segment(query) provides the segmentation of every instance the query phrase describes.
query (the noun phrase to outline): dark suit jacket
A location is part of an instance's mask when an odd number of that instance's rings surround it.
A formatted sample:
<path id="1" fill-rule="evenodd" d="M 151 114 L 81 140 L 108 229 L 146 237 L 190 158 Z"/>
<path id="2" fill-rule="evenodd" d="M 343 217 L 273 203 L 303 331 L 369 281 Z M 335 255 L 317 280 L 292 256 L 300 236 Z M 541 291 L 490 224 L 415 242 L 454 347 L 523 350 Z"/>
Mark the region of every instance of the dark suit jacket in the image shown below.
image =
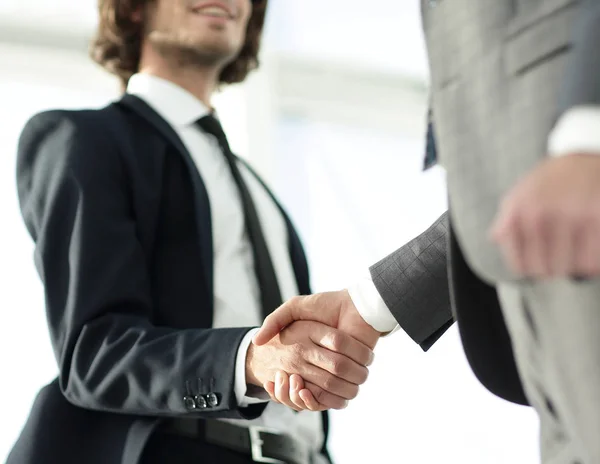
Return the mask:
<path id="1" fill-rule="evenodd" d="M 8 464 L 75 464 L 136 463 L 148 436 L 163 417 L 226 418 L 256 418 L 265 409 L 261 404 L 239 409 L 234 396 L 234 370 L 237 348 L 249 328 L 212 329 L 213 305 L 213 256 L 210 207 L 204 184 L 185 147 L 168 124 L 137 97 L 129 96 L 101 110 L 44 112 L 32 118 L 23 130 L 18 149 L 17 177 L 19 198 L 25 223 L 36 244 L 35 263 L 45 287 L 48 325 L 59 370 L 58 378 L 41 390 L 32 408 L 31 414 L 8 460 Z M 302 246 L 290 221 L 284 213 L 288 225 L 290 253 L 300 292 L 310 294 L 308 269 Z M 195 395 L 217 394 L 219 405 L 206 409 L 190 409 Z"/>

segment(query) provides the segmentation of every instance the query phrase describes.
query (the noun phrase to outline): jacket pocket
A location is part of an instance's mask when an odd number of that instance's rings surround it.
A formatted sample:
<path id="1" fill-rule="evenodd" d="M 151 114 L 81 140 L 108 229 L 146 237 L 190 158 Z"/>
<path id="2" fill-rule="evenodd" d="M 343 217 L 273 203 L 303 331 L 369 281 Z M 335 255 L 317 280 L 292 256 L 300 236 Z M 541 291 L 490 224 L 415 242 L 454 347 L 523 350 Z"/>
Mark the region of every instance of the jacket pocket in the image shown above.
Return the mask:
<path id="1" fill-rule="evenodd" d="M 505 42 L 504 53 L 506 72 L 510 75 L 522 75 L 555 58 L 562 55 L 570 50 L 573 44 L 576 20 L 576 16 L 581 10 L 581 0 L 544 0 L 536 10 L 529 14 L 516 17 L 508 26 Z"/>

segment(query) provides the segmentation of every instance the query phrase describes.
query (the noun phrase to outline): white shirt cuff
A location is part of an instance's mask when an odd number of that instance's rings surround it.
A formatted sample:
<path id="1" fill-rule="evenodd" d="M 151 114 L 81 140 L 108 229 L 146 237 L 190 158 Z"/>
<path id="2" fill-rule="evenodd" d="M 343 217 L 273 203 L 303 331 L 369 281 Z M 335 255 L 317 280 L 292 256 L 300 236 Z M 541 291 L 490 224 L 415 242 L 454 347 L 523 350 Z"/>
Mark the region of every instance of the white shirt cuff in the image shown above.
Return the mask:
<path id="1" fill-rule="evenodd" d="M 387 335 L 396 331 L 399 327 L 398 323 L 385 303 L 376 288 L 370 276 L 360 279 L 355 285 L 348 289 L 351 298 L 357 310 L 363 319 L 376 330 Z"/>
<path id="2" fill-rule="evenodd" d="M 263 389 L 254 385 L 248 386 L 246 382 L 246 359 L 248 350 L 252 341 L 253 336 L 260 330 L 257 328 L 248 332 L 242 340 L 238 349 L 236 360 L 236 364 L 234 378 L 234 392 L 239 407 L 246 407 L 252 404 L 267 402 L 270 398 L 267 392 Z"/>
<path id="3" fill-rule="evenodd" d="M 600 154 L 600 106 L 596 105 L 589 105 L 587 106 L 578 106 L 571 109 L 561 116 L 554 129 L 551 133 L 548 140 L 548 151 L 551 157 L 556 157 L 574 153 L 596 153 Z"/>

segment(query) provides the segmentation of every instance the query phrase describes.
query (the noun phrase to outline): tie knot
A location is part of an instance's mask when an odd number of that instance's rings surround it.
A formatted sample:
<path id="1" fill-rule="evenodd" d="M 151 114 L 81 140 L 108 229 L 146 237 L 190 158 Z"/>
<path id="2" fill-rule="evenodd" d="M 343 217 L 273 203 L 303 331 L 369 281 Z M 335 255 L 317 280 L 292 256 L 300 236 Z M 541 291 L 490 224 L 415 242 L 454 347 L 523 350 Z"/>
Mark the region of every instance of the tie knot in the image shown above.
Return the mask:
<path id="1" fill-rule="evenodd" d="M 199 119 L 196 124 L 205 132 L 215 137 L 223 149 L 229 150 L 229 146 L 226 135 L 223 129 L 221 124 L 217 118 L 212 115 L 208 115 Z"/>

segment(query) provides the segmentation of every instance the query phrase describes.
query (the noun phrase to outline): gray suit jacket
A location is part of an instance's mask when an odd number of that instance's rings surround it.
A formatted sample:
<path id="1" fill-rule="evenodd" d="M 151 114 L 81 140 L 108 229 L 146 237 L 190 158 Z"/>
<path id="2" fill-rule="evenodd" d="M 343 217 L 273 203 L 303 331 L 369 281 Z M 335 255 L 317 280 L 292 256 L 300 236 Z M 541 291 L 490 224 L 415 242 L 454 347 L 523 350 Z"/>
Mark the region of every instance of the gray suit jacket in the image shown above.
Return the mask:
<path id="1" fill-rule="evenodd" d="M 422 0 L 423 21 L 430 61 L 432 109 L 440 162 L 447 171 L 450 217 L 443 216 L 429 230 L 373 267 L 371 271 L 376 287 L 403 328 L 426 350 L 451 323 L 449 303 L 458 322 L 466 354 L 476 375 L 491 391 L 510 401 L 526 403 L 515 365 L 510 341 L 494 288 L 495 282 L 515 279 L 486 236 L 502 197 L 519 178 L 545 157 L 548 135 L 561 114 L 575 105 L 600 104 L 600 0 Z"/>
<path id="2" fill-rule="evenodd" d="M 548 136 L 562 112 L 574 105 L 598 102 L 599 89 L 597 46 L 599 37 L 598 0 L 423 0 L 423 20 L 431 73 L 431 101 L 440 163 L 447 172 L 450 210 L 452 225 L 467 262 L 477 275 L 491 283 L 518 280 L 507 267 L 499 251 L 487 237 L 501 200 L 521 177 L 546 157 Z"/>

